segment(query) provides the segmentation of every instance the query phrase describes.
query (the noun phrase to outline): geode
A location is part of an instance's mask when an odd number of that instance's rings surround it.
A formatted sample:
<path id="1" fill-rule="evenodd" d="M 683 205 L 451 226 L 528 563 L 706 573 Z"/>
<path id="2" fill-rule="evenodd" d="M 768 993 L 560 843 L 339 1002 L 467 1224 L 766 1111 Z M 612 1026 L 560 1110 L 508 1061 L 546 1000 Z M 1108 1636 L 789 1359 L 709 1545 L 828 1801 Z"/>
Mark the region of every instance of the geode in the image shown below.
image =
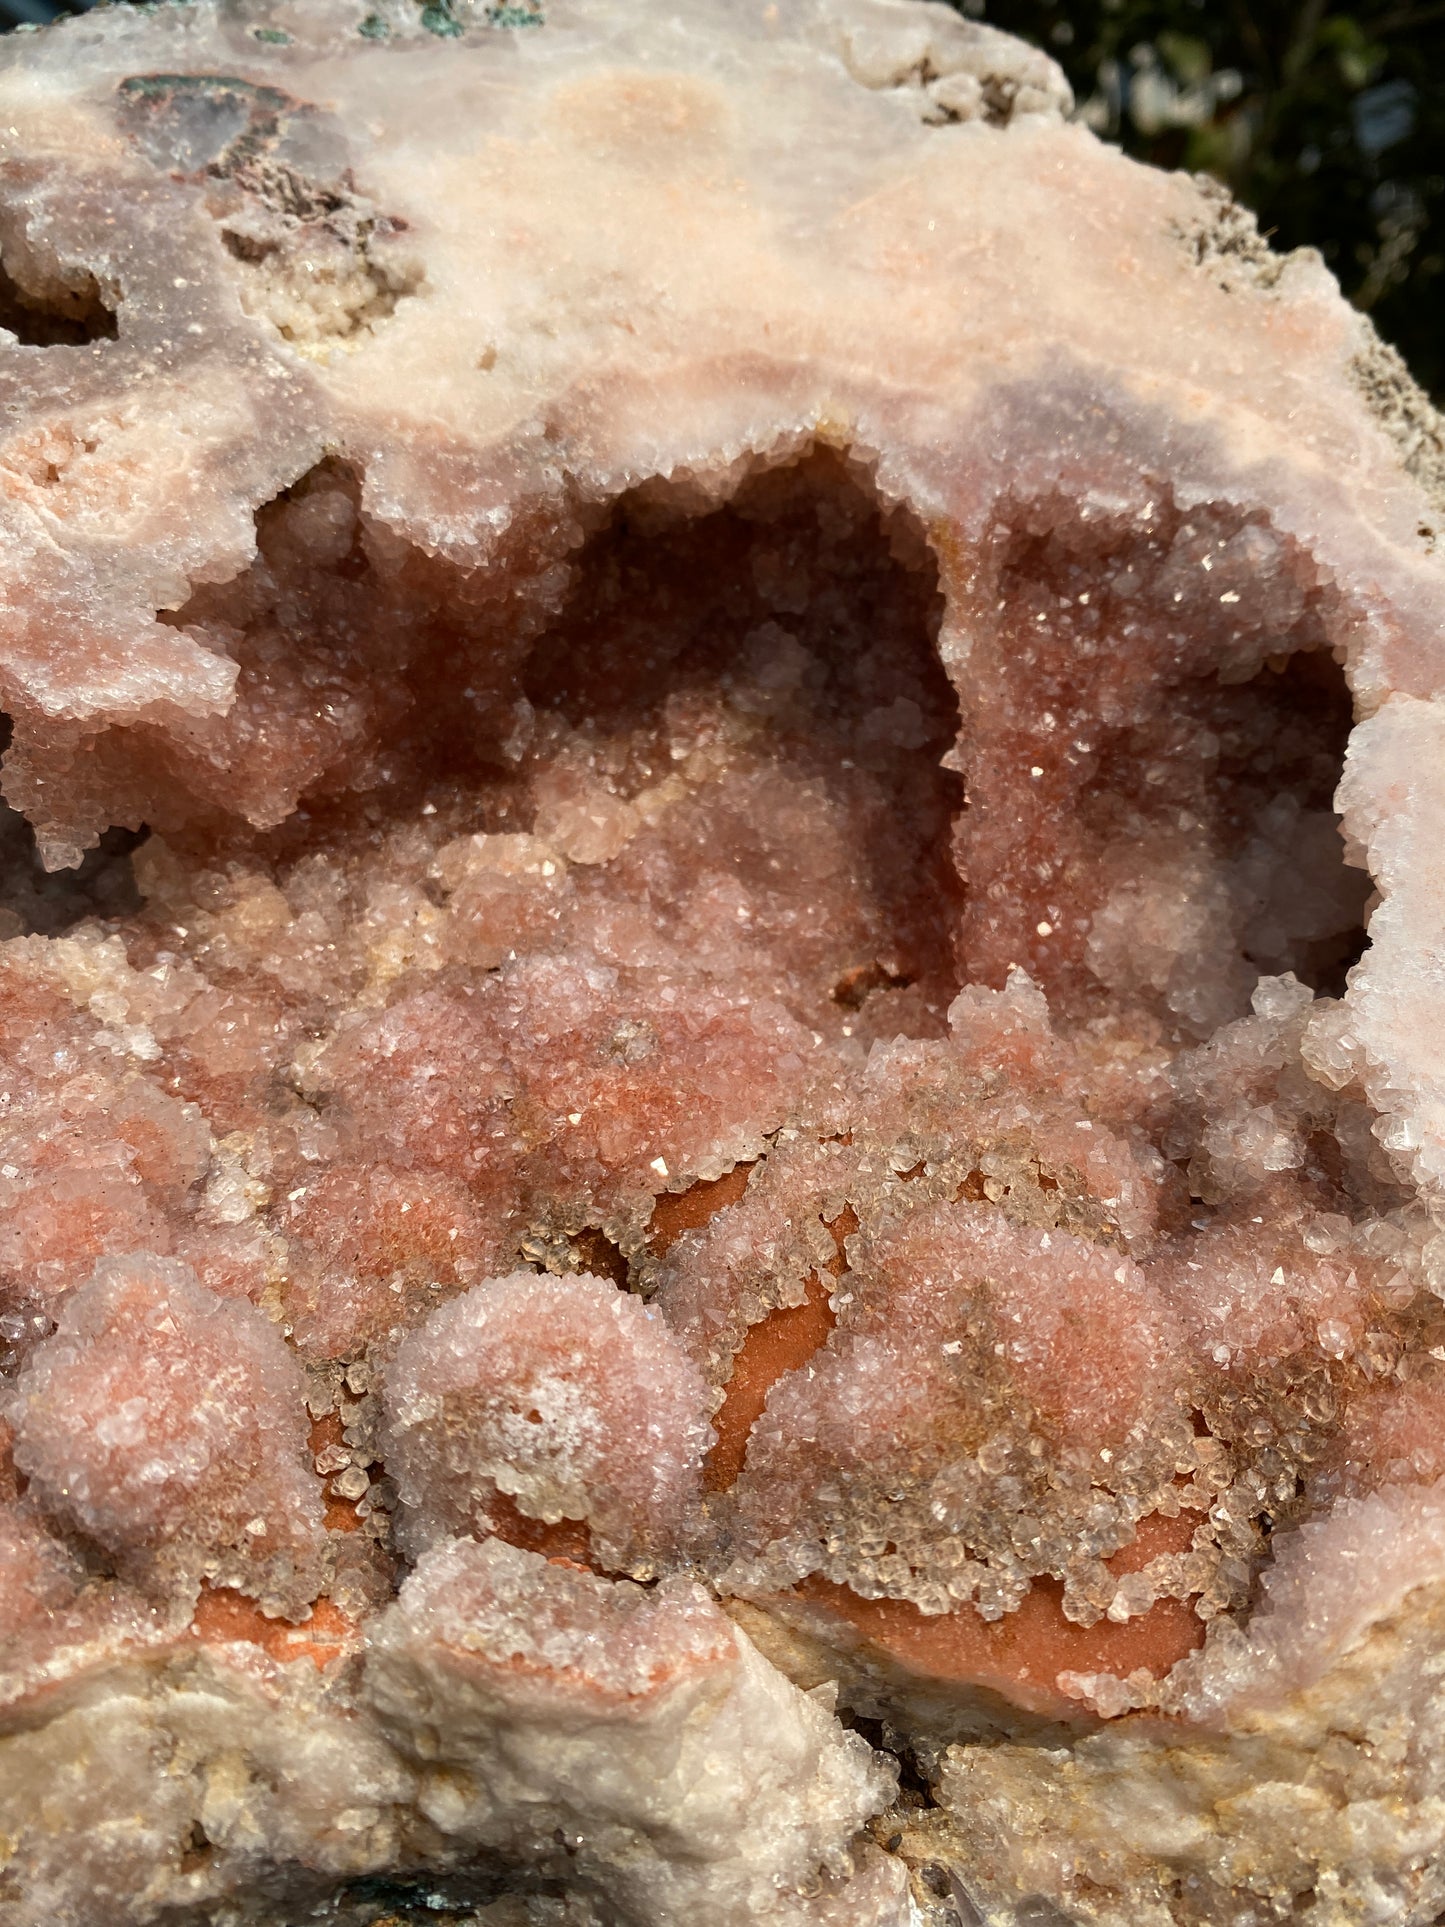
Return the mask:
<path id="1" fill-rule="evenodd" d="M 1278 258 L 1218 188 L 1138 167 L 1093 139 L 1047 58 L 944 7 L 905 0 L 547 0 L 213 0 L 93 13 L 0 50 L 0 699 L 10 719 L 0 869 L 0 1911 L 3 1927 L 273 1927 L 453 1919 L 492 1927 L 1425 1926 L 1445 1907 L 1445 576 L 1445 438 L 1432 410 L 1308 250 Z"/>

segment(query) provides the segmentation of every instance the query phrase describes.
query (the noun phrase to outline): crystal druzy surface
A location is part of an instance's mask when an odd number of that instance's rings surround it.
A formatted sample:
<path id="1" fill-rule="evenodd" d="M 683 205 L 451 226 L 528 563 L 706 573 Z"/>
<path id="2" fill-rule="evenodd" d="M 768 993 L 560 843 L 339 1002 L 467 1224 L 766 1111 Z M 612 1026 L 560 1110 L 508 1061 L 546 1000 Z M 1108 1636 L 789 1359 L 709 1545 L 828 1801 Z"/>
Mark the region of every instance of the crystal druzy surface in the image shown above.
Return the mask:
<path id="1" fill-rule="evenodd" d="M 1435 549 L 1445 458 L 1438 421 L 1311 254 L 1275 258 L 1217 189 L 1136 167 L 1079 127 L 1047 59 L 944 8 L 892 0 L 557 0 L 546 9 L 356 0 L 236 1 L 97 14 L 0 48 L 0 700 L 10 720 L 0 858 L 0 1912 L 3 1927 L 267 1927 L 449 1917 L 500 1927 L 1264 1926 L 1432 1923 L 1445 1905 L 1445 1023 L 1441 989 L 1445 584 Z"/>

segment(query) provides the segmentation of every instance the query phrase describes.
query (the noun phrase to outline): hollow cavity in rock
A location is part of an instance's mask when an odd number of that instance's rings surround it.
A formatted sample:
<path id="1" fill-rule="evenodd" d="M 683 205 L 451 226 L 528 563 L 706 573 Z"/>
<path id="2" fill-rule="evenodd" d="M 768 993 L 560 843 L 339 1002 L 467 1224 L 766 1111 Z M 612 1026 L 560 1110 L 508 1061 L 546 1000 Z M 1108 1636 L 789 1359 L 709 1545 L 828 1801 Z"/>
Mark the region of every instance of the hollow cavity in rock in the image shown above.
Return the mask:
<path id="1" fill-rule="evenodd" d="M 97 1260 L 141 1246 L 267 1311 L 315 1370 L 391 1355 L 404 1334 L 490 1275 L 595 1272 L 647 1299 L 680 1340 L 721 1433 L 701 1501 L 694 1443 L 668 1516 L 612 1530 L 609 1567 L 649 1574 L 686 1555 L 727 1591 L 834 1605 L 861 1598 L 988 1628 L 1036 1594 L 1069 1640 L 1115 1615 L 1118 1673 L 1167 1671 L 1219 1610 L 1242 1605 L 1263 1529 L 1300 1512 L 1321 1429 L 1271 1416 L 1311 1374 L 1331 1415 L 1376 1271 L 1359 1217 L 1394 1200 L 1343 1102 L 1310 1082 L 1300 1056 L 1314 992 L 1336 990 L 1359 949 L 1367 879 L 1349 867 L 1332 806 L 1350 709 L 1309 572 L 1263 521 L 1168 502 L 1120 529 L 1004 501 L 985 548 L 992 619 L 974 642 L 962 710 L 940 659 L 937 566 L 914 517 L 884 505 L 848 456 L 822 449 L 744 479 L 720 508 L 655 483 L 588 517 L 554 616 L 509 634 L 461 575 L 392 541 L 361 513 L 355 474 L 324 463 L 257 515 L 258 561 L 167 618 L 240 664 L 237 703 L 214 737 L 167 751 L 178 782 L 189 758 L 242 744 L 252 797 L 308 792 L 272 832 L 246 829 L 214 809 L 152 835 L 131 859 L 144 908 L 105 924 L 82 875 L 68 940 L 15 946 L 10 964 L 96 1061 L 68 1182 L 13 1247 L 18 1411 L 52 1341 L 42 1336 Z M 537 1537 L 523 1488 L 482 1474 L 451 1526 Z M 391 1485 L 345 1470 L 371 1522 L 372 1587 L 388 1590 Z M 1108 1563 L 1152 1519 L 1174 1522 L 1134 1582 Z M 1301 1361 L 1276 1329 L 1306 1320 L 1344 1334 L 1333 1355 Z M 1040 1703 L 1027 1658 L 957 1662 Z M 244 1578 L 246 1546 L 207 1552 L 199 1535 L 194 1573 Z M 1244 1312 L 1286 1256 L 1303 1297 Z M 422 1425 L 401 1499 L 424 1512 L 430 1453 Z M 1157 1597 L 1178 1605 L 1164 1644 L 1128 1642 Z M 117 1103 L 147 1112 L 162 1149 L 114 1135 Z M 21 1417 L 16 1461 L 41 1490 L 40 1460 Z M 32 892 L 32 927 L 62 923 Z M 1213 1301 L 1189 1297 L 1204 1257 Z M 34 1071 L 32 1118 L 54 1098 Z"/>

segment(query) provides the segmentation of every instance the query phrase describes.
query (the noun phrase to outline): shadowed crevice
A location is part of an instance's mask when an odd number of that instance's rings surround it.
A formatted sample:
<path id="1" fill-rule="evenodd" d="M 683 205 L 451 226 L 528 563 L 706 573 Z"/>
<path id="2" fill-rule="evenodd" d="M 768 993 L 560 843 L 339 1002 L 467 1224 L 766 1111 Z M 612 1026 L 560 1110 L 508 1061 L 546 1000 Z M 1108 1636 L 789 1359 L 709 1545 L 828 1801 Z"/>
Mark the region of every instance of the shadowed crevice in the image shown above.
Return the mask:
<path id="1" fill-rule="evenodd" d="M 42 290 L 26 288 L 0 262 L 0 327 L 16 337 L 21 345 L 34 347 L 75 346 L 117 338 L 116 310 L 105 302 L 94 276 L 86 275 L 69 287 L 56 283 Z"/>

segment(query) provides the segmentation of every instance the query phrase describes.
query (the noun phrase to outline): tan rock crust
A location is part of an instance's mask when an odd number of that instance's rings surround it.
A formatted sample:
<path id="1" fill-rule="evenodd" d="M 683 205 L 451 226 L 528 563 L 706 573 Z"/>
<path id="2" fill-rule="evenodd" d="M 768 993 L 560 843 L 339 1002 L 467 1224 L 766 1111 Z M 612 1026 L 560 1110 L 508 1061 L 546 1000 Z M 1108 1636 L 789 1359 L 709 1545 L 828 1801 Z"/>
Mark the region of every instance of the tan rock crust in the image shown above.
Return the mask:
<path id="1" fill-rule="evenodd" d="M 1217 189 L 1135 167 L 1072 121 L 1063 78 L 1041 53 L 919 0 L 219 1 L 98 13 L 0 44 L 0 703 L 11 720 L 0 831 L 0 1927 L 368 1927 L 427 1919 L 494 1927 L 1429 1926 L 1444 1909 L 1445 1056 L 1438 960 L 1445 805 L 1439 420 L 1310 253 L 1278 258 Z"/>

